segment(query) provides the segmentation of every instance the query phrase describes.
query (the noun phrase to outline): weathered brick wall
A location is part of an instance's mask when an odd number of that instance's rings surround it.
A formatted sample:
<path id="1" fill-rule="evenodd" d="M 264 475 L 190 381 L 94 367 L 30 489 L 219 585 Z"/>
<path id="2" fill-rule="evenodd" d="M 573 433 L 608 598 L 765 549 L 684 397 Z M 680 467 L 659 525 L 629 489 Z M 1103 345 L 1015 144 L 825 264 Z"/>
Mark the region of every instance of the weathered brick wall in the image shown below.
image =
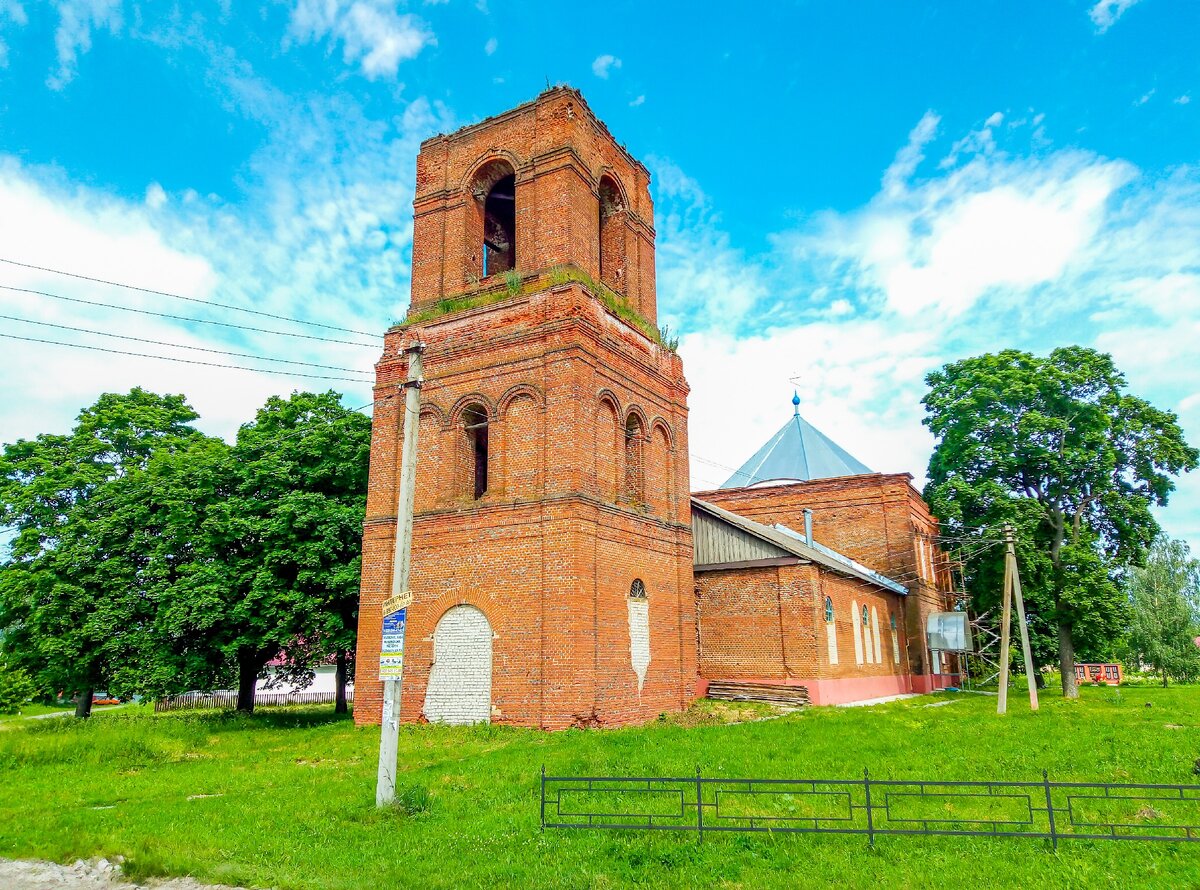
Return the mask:
<path id="1" fill-rule="evenodd" d="M 938 524 L 906 474 L 870 474 L 775 486 L 717 490 L 697 493 L 697 497 L 768 525 L 780 523 L 803 532 L 805 508 L 813 510 L 813 539 L 906 585 L 910 592 L 903 609 L 904 636 L 909 646 L 905 654 L 913 673 L 924 674 L 932 670 L 925 629 L 928 614 L 950 608 L 950 580 L 945 557 L 936 543 Z"/>
<path id="2" fill-rule="evenodd" d="M 807 680 L 882 677 L 908 673 L 902 621 L 898 621 L 900 663 L 894 659 L 889 617 L 902 614 L 901 597 L 813 565 L 768 566 L 696 573 L 697 609 L 699 625 L 699 672 L 703 679 L 802 683 Z M 865 605 L 879 617 L 880 657 L 855 657 L 853 614 Z M 830 663 L 824 608 L 826 595 L 832 600 L 838 656 L 838 663 Z"/>
<path id="3" fill-rule="evenodd" d="M 552 727 L 643 720 L 686 705 L 694 692 L 695 658 L 690 529 L 686 514 L 686 388 L 679 359 L 618 321 L 578 284 L 570 284 L 389 334 L 379 372 L 385 394 L 405 375 L 402 341 L 419 336 L 426 346 L 412 579 L 416 601 L 410 611 L 402 717 L 418 720 L 432 654 L 431 631 L 446 608 L 468 602 L 486 614 L 495 632 L 493 699 L 496 721 Z M 357 711 L 362 719 L 378 719 L 372 675 L 378 651 L 378 607 L 389 585 L 396 475 L 401 444 L 399 399 L 384 401 L 375 421 L 364 564 Z M 485 405 L 491 418 L 488 492 L 474 501 L 466 470 L 446 456 L 464 454 L 461 409 L 470 404 Z M 654 494 L 644 503 L 629 503 L 613 482 L 624 461 L 624 417 L 639 411 L 651 433 L 643 454 Z M 628 594 L 635 577 L 646 585 L 651 659 L 640 694 L 631 658 Z"/>
<path id="4" fill-rule="evenodd" d="M 417 309 L 490 283 L 482 278 L 483 203 L 477 173 L 500 161 L 516 174 L 516 261 L 518 270 L 546 269 L 557 264 L 575 264 L 599 281 L 601 277 L 600 249 L 603 243 L 607 248 L 604 279 L 652 322 L 656 319 L 653 212 L 647 169 L 619 146 L 576 90 L 559 86 L 514 109 L 453 133 L 425 141 L 418 157 L 413 241 L 412 304 Z M 621 210 L 608 218 L 603 239 L 600 230 L 601 179 L 615 187 Z"/>

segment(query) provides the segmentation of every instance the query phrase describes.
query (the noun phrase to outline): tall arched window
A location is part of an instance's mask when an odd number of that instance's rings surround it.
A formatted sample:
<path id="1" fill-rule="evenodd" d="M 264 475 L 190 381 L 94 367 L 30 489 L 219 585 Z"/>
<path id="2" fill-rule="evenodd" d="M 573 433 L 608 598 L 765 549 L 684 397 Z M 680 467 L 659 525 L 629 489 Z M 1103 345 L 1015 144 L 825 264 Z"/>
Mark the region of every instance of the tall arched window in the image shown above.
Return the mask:
<path id="1" fill-rule="evenodd" d="M 625 430 L 625 454 L 624 495 L 626 500 L 636 505 L 644 503 L 644 430 L 640 418 L 635 414 L 631 414 L 626 421 Z"/>
<path id="2" fill-rule="evenodd" d="M 629 595 L 631 599 L 638 599 L 645 600 L 647 597 L 645 586 L 643 581 L 639 578 L 632 582 Z"/>
<path id="3" fill-rule="evenodd" d="M 479 405 L 472 405 L 463 410 L 463 426 L 466 437 L 466 451 L 468 471 L 468 480 L 474 498 L 479 499 L 486 493 L 488 486 L 488 462 L 489 458 L 488 419 L 486 409 Z"/>
<path id="4" fill-rule="evenodd" d="M 515 171 L 507 161 L 497 159 L 486 164 L 475 174 L 472 190 L 482 215 L 481 250 L 479 273 L 484 277 L 516 269 L 516 206 Z"/>
<path id="5" fill-rule="evenodd" d="M 834 607 L 830 597 L 826 596 L 824 600 L 824 607 L 825 627 L 827 643 L 827 653 L 830 666 L 839 664 L 837 640 L 837 631 L 834 619 Z"/>
<path id="6" fill-rule="evenodd" d="M 619 293 L 625 293 L 625 252 L 623 219 L 625 210 L 620 189 L 615 180 L 606 175 L 601 177 L 599 184 L 599 229 L 598 233 L 600 280 Z"/>

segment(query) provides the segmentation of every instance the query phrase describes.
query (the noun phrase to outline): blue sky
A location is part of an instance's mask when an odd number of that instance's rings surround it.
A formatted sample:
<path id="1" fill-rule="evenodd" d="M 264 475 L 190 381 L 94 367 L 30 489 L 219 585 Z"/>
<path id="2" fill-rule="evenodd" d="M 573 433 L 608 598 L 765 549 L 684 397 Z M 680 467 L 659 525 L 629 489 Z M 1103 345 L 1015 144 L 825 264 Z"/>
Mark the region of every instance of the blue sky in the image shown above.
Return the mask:
<path id="1" fill-rule="evenodd" d="M 679 332 L 690 383 L 693 482 L 699 488 L 717 485 L 787 418 L 796 377 L 807 417 L 874 469 L 923 475 L 932 441 L 920 424 L 924 373 L 951 359 L 1010 346 L 1040 351 L 1075 342 L 1112 351 L 1137 393 L 1178 412 L 1194 444 L 1200 438 L 1200 102 L 1200 5 L 1191 0 L 980 0 L 972 3 L 808 1 L 741 6 L 611 2 L 585 20 L 575 6 L 496 0 L 398 3 L 381 0 L 282 0 L 260 4 L 0 0 L 0 257 L 371 332 L 402 316 L 407 302 L 414 158 L 421 140 L 531 99 L 549 83 L 571 83 L 654 175 L 661 317 Z M 188 394 L 210 432 L 229 436 L 270 393 L 335 385 L 353 406 L 368 402 L 374 350 L 141 316 L 0 289 L 0 314 L 199 347 L 274 356 L 350 369 L 347 382 L 179 365 L 4 339 L 8 370 L 0 379 L 0 442 L 62 428 L 99 393 L 139 384 Z M 0 284 L 222 321 L 231 314 L 0 263 Z M 2 320 L 0 332 L 231 363 L 246 361 Z M 1200 474 L 1185 478 L 1161 520 L 1200 550 Z"/>

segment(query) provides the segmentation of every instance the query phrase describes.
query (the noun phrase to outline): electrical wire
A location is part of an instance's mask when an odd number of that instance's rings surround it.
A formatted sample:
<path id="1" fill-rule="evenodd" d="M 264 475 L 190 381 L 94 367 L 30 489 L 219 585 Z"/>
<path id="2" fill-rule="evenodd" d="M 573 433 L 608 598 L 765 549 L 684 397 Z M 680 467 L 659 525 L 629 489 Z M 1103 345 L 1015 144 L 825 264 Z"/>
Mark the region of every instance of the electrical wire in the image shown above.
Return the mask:
<path id="1" fill-rule="evenodd" d="M 0 284 L 0 289 L 20 293 L 35 295 L 80 304 L 112 309 L 197 324 L 211 325 L 273 335 L 362 347 L 379 350 L 378 344 L 370 344 L 336 339 L 307 334 L 266 329 L 226 322 L 182 316 L 98 301 L 89 300 L 32 289 Z"/>
<path id="2" fill-rule="evenodd" d="M 169 347 L 262 361 L 296 365 L 328 370 L 334 370 L 366 375 L 369 380 L 371 372 L 361 371 L 357 369 L 263 356 L 192 345 L 188 345 L 96 330 L 35 320 L 0 314 L 0 319 L 88 334 Z"/>
<path id="3" fill-rule="evenodd" d="M 256 368 L 251 367 L 210 362 L 106 348 L 46 339 L 26 337 L 0 332 L 0 337 L 15 340 L 74 348 L 120 355 L 155 359 L 186 364 L 246 371 L 292 377 L 352 382 L 361 384 L 370 382 L 363 378 L 355 378 Z"/>
<path id="4" fill-rule="evenodd" d="M 226 304 L 143 287 L 48 267 L 40 266 L 11 259 L 0 257 L 0 262 L 13 266 L 55 274 L 72 278 L 154 295 L 220 308 L 293 323 L 381 339 L 379 335 L 322 323 L 275 314 L 230 304 Z"/>

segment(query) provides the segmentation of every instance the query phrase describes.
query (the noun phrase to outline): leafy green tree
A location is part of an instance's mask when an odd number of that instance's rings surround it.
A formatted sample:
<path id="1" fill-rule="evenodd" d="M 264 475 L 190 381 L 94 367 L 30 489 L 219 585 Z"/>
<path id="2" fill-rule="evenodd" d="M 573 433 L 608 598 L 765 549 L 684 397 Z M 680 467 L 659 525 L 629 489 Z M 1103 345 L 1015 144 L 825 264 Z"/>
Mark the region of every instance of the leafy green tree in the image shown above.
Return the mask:
<path id="1" fill-rule="evenodd" d="M 127 394 L 105 394 L 80 414 L 72 431 L 65 435 L 45 434 L 5 446 L 0 459 L 0 523 L 17 529 L 7 561 L 0 568 L 0 623 L 9 657 L 33 676 L 38 686 L 78 694 L 77 717 L 90 715 L 93 690 L 108 683 L 142 625 L 132 619 L 131 575 L 123 561 L 111 559 L 94 532 L 94 522 L 106 512 L 105 498 L 147 462 L 154 451 L 180 447 L 200 434 L 190 425 L 198 416 L 180 395 L 161 396 L 136 387 Z"/>
<path id="2" fill-rule="evenodd" d="M 994 530 L 1007 520 L 1017 528 L 1022 576 L 1037 636 L 1051 630 L 1056 640 L 1064 696 L 1077 697 L 1074 669 L 1076 650 L 1111 651 L 1125 623 L 1126 601 L 1118 582 L 1122 570 L 1141 561 L 1159 529 L 1150 507 L 1165 504 L 1174 486 L 1173 475 L 1197 467 L 1198 452 L 1186 444 L 1175 415 L 1126 392 L 1126 380 L 1107 355 L 1082 347 L 1063 347 L 1043 358 L 1013 349 L 951 363 L 927 376 L 926 423 L 938 440 L 930 462 L 926 499 L 952 532 L 966 537 L 982 526 Z M 979 608 L 995 603 L 999 589 L 997 548 L 978 548 L 967 566 L 968 583 Z"/>
<path id="3" fill-rule="evenodd" d="M 1129 645 L 1131 654 L 1141 663 L 1152 665 L 1159 671 L 1165 687 L 1169 677 L 1186 683 L 1200 676 L 1200 650 L 1194 642 L 1200 634 L 1200 560 L 1192 558 L 1187 543 L 1161 536 L 1155 542 L 1144 566 L 1135 568 L 1128 575 L 1127 586 L 1131 607 Z"/>
<path id="4" fill-rule="evenodd" d="M 283 655 L 282 675 L 309 678 L 315 665 L 331 659 L 336 665 L 338 712 L 347 711 L 345 686 L 352 674 L 361 565 L 361 545 L 370 445 L 370 419 L 343 406 L 337 392 L 320 393 L 295 393 L 288 399 L 271 397 L 252 422 L 241 429 L 233 453 L 242 475 L 243 517 L 255 527 L 263 558 L 244 602 L 245 628 L 258 628 L 265 646 L 253 644 L 248 637 L 238 656 L 240 665 L 257 664 L 260 674 L 267 660 Z"/>
<path id="5" fill-rule="evenodd" d="M 197 440 L 189 448 L 155 456 L 141 472 L 129 479 L 123 496 L 105 523 L 115 552 L 132 530 L 131 553 L 143 591 L 139 601 L 154 604 L 153 632 L 140 636 L 146 647 L 131 664 L 129 681 L 156 695 L 231 684 L 238 688 L 238 709 L 253 711 L 255 684 L 275 661 L 279 680 L 310 680 L 315 666 L 331 659 L 337 664 L 339 711 L 346 711 L 345 689 L 353 664 L 370 430 L 369 418 L 342 406 L 336 392 L 296 393 L 287 399 L 273 398 L 239 432 L 235 446 L 211 439 Z"/>

